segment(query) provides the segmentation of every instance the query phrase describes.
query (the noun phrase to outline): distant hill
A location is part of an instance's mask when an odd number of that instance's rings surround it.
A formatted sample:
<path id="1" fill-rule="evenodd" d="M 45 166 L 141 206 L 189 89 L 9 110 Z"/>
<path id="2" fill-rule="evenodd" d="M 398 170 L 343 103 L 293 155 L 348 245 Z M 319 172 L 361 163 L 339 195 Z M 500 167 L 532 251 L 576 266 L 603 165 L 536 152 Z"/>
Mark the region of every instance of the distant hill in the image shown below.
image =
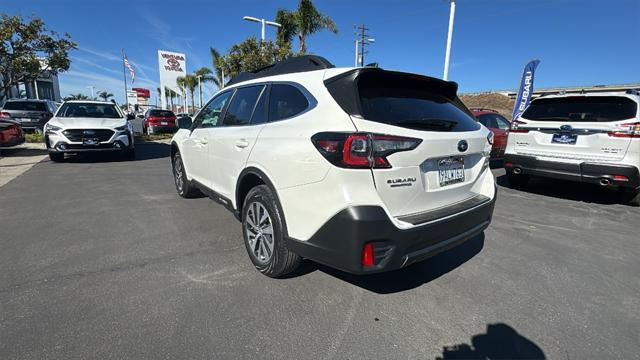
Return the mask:
<path id="1" fill-rule="evenodd" d="M 492 109 L 497 111 L 508 119 L 510 120 L 515 101 L 504 95 L 497 93 L 484 93 L 480 94 L 464 94 L 459 96 L 466 106 L 470 108 L 479 107 Z"/>

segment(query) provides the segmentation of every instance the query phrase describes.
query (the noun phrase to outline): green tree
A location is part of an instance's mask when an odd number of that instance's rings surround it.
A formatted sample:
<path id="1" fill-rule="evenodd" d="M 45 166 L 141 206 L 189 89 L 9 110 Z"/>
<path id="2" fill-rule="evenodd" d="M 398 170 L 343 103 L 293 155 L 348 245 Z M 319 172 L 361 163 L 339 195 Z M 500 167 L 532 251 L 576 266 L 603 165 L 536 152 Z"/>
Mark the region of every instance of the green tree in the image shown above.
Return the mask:
<path id="1" fill-rule="evenodd" d="M 279 51 L 277 45 L 271 41 L 264 41 L 261 46 L 259 41 L 254 37 L 250 37 L 242 42 L 234 45 L 230 49 L 227 55 L 224 56 L 222 66 L 225 72 L 228 76 L 232 77 L 244 71 L 254 71 L 271 65 L 282 58 L 279 57 Z"/>
<path id="2" fill-rule="evenodd" d="M 63 98 L 64 101 L 75 100 L 90 100 L 90 97 L 81 93 L 76 93 L 78 94 L 71 94 L 68 96 Z"/>
<path id="3" fill-rule="evenodd" d="M 47 71 L 55 75 L 68 70 L 70 66 L 69 51 L 78 48 L 76 44 L 70 40 L 70 36 L 66 32 L 62 37 L 46 28 L 44 22 L 35 16 L 25 21 L 19 16 L 10 16 L 6 14 L 0 14 L 0 74 L 3 78 L 2 87 L 0 87 L 0 101 L 7 97 L 10 89 L 22 82 L 33 82 L 43 73 Z"/>
<path id="4" fill-rule="evenodd" d="M 114 96 L 112 93 L 108 92 L 103 90 L 103 91 L 98 92 L 97 96 L 105 101 L 107 101 Z"/>
<path id="5" fill-rule="evenodd" d="M 210 82 L 216 84 L 217 78 L 213 73 L 212 70 L 206 67 L 202 67 L 194 72 L 194 77 L 195 75 L 198 87 L 200 101 L 199 102 L 199 106 L 202 106 L 202 83 L 206 83 Z M 199 77 L 200 81 L 197 81 Z"/>
<path id="6" fill-rule="evenodd" d="M 224 87 L 225 79 L 224 68 L 223 70 L 224 59 L 218 50 L 210 46 L 210 53 L 213 67 L 215 75 L 212 81 L 216 86 L 220 89 Z"/>
<path id="7" fill-rule="evenodd" d="M 299 54 L 305 54 L 307 50 L 306 41 L 307 37 L 322 30 L 327 30 L 338 34 L 338 29 L 333 19 L 321 13 L 316 9 L 311 0 L 300 0 L 298 7 L 295 11 L 289 11 L 282 9 L 278 10 L 275 20 L 283 25 L 278 29 L 278 45 L 282 46 L 286 43 L 290 44 L 294 35 L 297 35 L 299 42 Z"/>

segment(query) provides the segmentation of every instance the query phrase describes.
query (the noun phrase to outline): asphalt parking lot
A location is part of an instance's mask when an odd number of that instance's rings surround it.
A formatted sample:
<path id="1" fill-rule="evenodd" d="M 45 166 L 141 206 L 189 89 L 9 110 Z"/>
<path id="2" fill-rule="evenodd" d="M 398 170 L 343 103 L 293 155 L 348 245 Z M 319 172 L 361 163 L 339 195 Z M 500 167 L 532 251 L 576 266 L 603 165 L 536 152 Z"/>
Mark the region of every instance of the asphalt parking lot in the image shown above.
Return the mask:
<path id="1" fill-rule="evenodd" d="M 308 262 L 296 275 L 286 279 L 269 279 L 253 269 L 242 244 L 240 224 L 223 207 L 205 198 L 186 200 L 178 197 L 173 186 L 166 144 L 150 143 L 138 145 L 136 161 L 122 161 L 107 156 L 75 158 L 60 164 L 43 161 L 0 188 L 0 359 L 86 358 L 186 358 L 388 359 L 481 358 L 636 358 L 640 352 L 640 239 L 638 232 L 640 209 L 615 203 L 610 194 L 598 188 L 555 181 L 535 181 L 527 192 L 507 188 L 498 168 L 499 196 L 492 225 L 484 234 L 451 251 L 402 271 L 366 277 L 352 276 Z"/>

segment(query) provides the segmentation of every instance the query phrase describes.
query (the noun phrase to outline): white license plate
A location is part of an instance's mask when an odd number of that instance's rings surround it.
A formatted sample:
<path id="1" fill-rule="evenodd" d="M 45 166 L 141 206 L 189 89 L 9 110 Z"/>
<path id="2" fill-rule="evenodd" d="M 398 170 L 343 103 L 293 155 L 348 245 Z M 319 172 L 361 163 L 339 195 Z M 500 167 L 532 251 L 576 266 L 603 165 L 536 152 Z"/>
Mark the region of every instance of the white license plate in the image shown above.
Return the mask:
<path id="1" fill-rule="evenodd" d="M 464 157 L 449 157 L 438 160 L 438 176 L 440 187 L 445 186 L 453 184 L 458 183 L 464 182 L 465 178 L 464 167 Z"/>
<path id="2" fill-rule="evenodd" d="M 161 125 L 168 125 L 168 122 L 161 122 Z"/>

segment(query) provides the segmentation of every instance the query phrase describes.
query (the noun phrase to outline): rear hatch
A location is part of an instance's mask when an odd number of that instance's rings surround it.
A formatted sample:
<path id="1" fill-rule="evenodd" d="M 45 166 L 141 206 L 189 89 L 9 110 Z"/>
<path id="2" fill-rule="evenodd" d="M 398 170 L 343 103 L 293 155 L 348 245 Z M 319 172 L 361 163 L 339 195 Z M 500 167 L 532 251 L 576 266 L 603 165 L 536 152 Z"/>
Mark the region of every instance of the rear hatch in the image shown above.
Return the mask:
<path id="1" fill-rule="evenodd" d="M 396 217 L 420 213 L 442 208 L 474 198 L 478 195 L 474 186 L 487 164 L 485 160 L 489 149 L 487 142 L 489 131 L 479 125 L 456 96 L 457 84 L 418 75 L 373 69 L 363 69 L 353 79 L 357 94 L 352 104 L 343 96 L 338 97 L 345 84 L 325 83 L 336 100 L 349 114 L 358 132 L 383 135 L 417 140 L 418 145 L 410 149 L 396 152 L 385 157 L 390 167 L 371 169 L 377 191 L 390 213 Z"/>
<path id="2" fill-rule="evenodd" d="M 45 123 L 52 116 L 44 102 L 34 101 L 7 101 L 2 110 L 3 113 L 8 113 L 11 119 L 20 123 L 24 126 L 28 126 L 31 124 L 36 125 Z"/>
<path id="3" fill-rule="evenodd" d="M 552 158 L 569 161 L 615 161 L 623 159 L 631 142 L 631 136 L 627 136 L 630 128 L 635 127 L 638 121 L 638 103 L 626 95 L 618 96 L 592 94 L 588 95 L 541 98 L 534 100 L 518 120 L 516 130 L 511 132 L 511 140 L 517 154 Z"/>
<path id="4" fill-rule="evenodd" d="M 149 123 L 155 126 L 175 126 L 176 117 L 172 111 L 164 110 L 152 110 L 149 115 Z"/>

